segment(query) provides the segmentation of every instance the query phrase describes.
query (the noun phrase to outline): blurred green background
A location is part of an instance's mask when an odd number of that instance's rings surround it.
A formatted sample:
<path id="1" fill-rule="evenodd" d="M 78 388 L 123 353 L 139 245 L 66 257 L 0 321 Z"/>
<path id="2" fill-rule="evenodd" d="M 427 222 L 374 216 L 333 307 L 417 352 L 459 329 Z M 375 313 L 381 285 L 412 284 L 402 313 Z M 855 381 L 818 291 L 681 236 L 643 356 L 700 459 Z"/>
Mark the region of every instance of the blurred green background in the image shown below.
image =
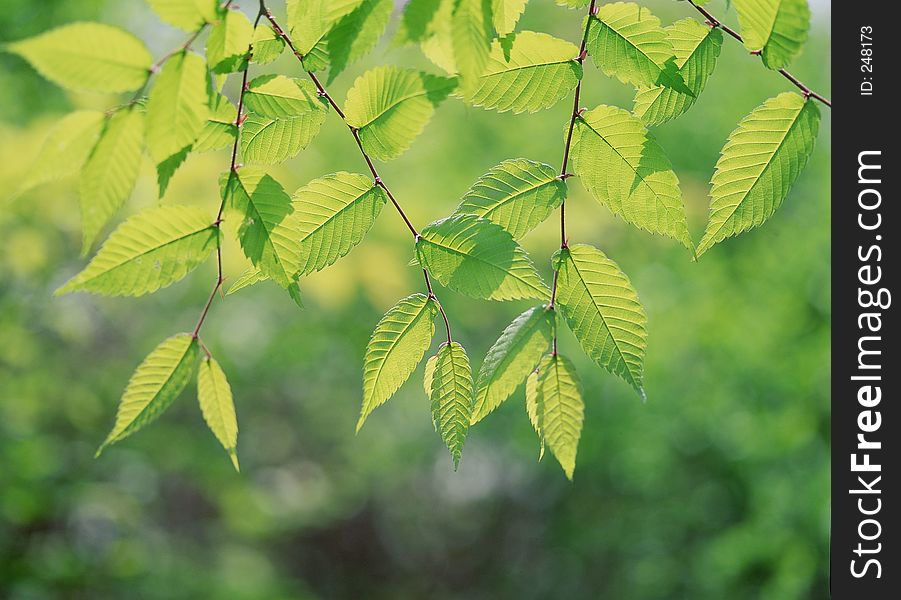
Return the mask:
<path id="1" fill-rule="evenodd" d="M 264 284 L 215 303 L 204 337 L 230 376 L 239 413 L 242 474 L 237 474 L 204 423 L 190 387 L 158 422 L 94 460 L 93 452 L 111 426 L 119 396 L 133 368 L 163 337 L 192 327 L 215 274 L 211 263 L 168 290 L 135 300 L 76 295 L 53 299 L 52 291 L 80 268 L 77 187 L 70 179 L 9 198 L 54 121 L 73 107 L 109 107 L 116 98 L 64 94 L 16 57 L 0 53 L 0 397 L 0 597 L 18 599 L 71 598 L 676 599 L 826 598 L 829 505 L 830 111 L 825 110 L 816 151 L 785 204 L 768 225 L 718 246 L 695 264 L 677 243 L 628 228 L 571 181 L 568 213 L 571 241 L 596 244 L 631 276 L 649 313 L 650 339 L 646 365 L 646 405 L 622 382 L 591 365 L 570 336 L 561 340 L 562 351 L 578 363 L 587 406 L 574 483 L 568 482 L 551 456 L 537 463 L 538 444 L 524 411 L 522 391 L 471 432 L 458 473 L 432 427 L 419 373 L 355 435 L 364 346 L 379 316 L 399 298 L 422 288 L 420 271 L 408 266 L 411 242 L 398 216 L 387 207 L 367 240 L 336 266 L 303 282 L 308 309 L 301 312 L 279 288 Z M 419 226 L 448 214 L 471 182 L 502 159 L 522 156 L 559 165 L 569 100 L 536 115 L 497 115 L 448 100 L 408 153 L 383 166 L 383 176 Z M 679 175 L 695 240 L 706 222 L 708 180 L 723 142 L 742 116 L 789 85 L 728 39 L 708 89 L 687 115 L 656 130 Z M 103 20 L 135 31 L 159 57 L 185 35 L 160 23 L 140 0 L 43 0 L 38 5 L 0 0 L 0 41 L 19 39 L 72 20 Z M 289 191 L 334 170 L 366 171 L 344 126 L 332 116 L 311 148 L 272 172 Z M 440 296 L 476 368 L 498 333 L 529 304 L 475 302 L 442 289 Z M 217 205 L 217 176 L 229 163 L 226 151 L 193 156 L 175 176 L 163 202 Z M 810 43 L 791 71 L 829 96 L 829 4 L 816 1 Z M 576 41 L 583 18 L 546 0 L 532 0 L 521 25 Z M 415 49 L 384 45 L 332 85 L 337 99 L 368 66 L 384 63 L 430 67 Z M 630 105 L 630 90 L 586 64 L 584 105 Z M 553 218 L 524 241 L 546 277 L 558 238 Z M 133 198 L 121 217 L 157 203 L 153 168 L 148 160 Z M 658 0 L 646 2 L 665 23 L 696 14 L 684 2 Z M 225 265 L 232 278 L 245 268 L 240 251 L 229 245 Z M 297 64 L 287 55 L 265 70 L 297 75 Z M 726 15 L 724 2 L 714 1 L 711 9 Z"/>

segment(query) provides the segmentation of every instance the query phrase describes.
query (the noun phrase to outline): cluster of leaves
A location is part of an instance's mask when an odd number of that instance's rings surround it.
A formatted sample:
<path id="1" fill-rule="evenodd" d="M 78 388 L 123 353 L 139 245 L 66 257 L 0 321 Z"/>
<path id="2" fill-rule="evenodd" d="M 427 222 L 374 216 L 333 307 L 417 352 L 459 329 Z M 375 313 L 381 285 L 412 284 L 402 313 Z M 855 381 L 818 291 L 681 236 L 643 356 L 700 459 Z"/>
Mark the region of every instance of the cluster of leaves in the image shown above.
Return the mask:
<path id="1" fill-rule="evenodd" d="M 482 420 L 525 384 L 525 408 L 540 440 L 572 478 L 585 410 L 573 363 L 557 351 L 557 326 L 566 324 L 595 364 L 624 380 L 641 395 L 648 322 L 634 286 L 616 263 L 595 247 L 562 241 L 553 259 L 553 285 L 545 282 L 519 241 L 563 205 L 573 175 L 597 201 L 630 225 L 674 239 L 697 257 L 722 240 L 763 224 L 782 203 L 811 153 L 820 116 L 811 98 L 787 92 L 765 101 L 741 121 L 724 146 L 713 176 L 709 222 L 697 248 L 690 235 L 677 175 L 649 128 L 679 117 L 692 107 L 713 72 L 723 39 L 721 30 L 688 18 L 666 26 L 639 4 L 556 0 L 572 8 L 589 8 L 580 46 L 541 32 L 516 31 L 527 0 L 410 0 L 402 13 L 394 44 L 417 44 L 443 75 L 383 65 L 357 78 L 341 108 L 322 86 L 371 49 L 384 34 L 393 10 L 393 0 L 288 0 L 284 29 L 261 1 L 255 24 L 228 2 L 147 0 L 163 21 L 192 33 L 186 44 L 155 63 L 142 42 L 120 29 L 96 23 L 75 23 L 7 46 L 51 80 L 68 89 L 134 94 L 131 100 L 105 112 L 77 111 L 64 118 L 51 134 L 22 189 L 78 172 L 85 254 L 131 194 L 145 150 L 156 164 L 161 197 L 172 175 L 191 153 L 231 148 L 232 165 L 221 177 L 221 203 L 216 218 L 199 208 L 166 204 L 137 214 L 117 227 L 85 268 L 57 291 L 137 296 L 174 284 L 216 253 L 220 276 L 193 332 L 165 339 L 139 366 L 124 392 L 114 427 L 100 451 L 156 419 L 196 375 L 199 402 L 206 421 L 236 464 L 237 424 L 231 391 L 223 372 L 198 334 L 222 280 L 221 237 L 235 235 L 251 265 L 227 293 L 271 279 L 301 305 L 300 278 L 333 264 L 361 242 L 388 201 L 405 215 L 372 163 L 400 157 L 422 132 L 439 104 L 451 97 L 487 110 L 518 113 L 545 110 L 573 92 L 577 101 L 587 56 L 603 73 L 636 87 L 632 110 L 607 105 L 575 110 L 566 126 L 563 169 L 524 157 L 505 160 L 476 180 L 452 215 L 415 230 L 415 263 L 424 270 L 428 290 L 400 300 L 378 323 L 365 350 L 362 409 L 357 428 L 407 381 L 431 346 L 439 314 L 445 321 L 447 339 L 426 363 L 424 389 L 432 404 L 433 423 L 458 464 L 469 428 Z M 770 69 L 781 69 L 798 53 L 806 37 L 809 15 L 805 0 L 735 0 L 745 44 Z M 446 288 L 477 299 L 535 301 L 502 332 L 475 376 L 431 285 L 431 277 Z M 322 176 L 289 195 L 264 168 L 295 156 L 312 142 L 331 111 L 346 123 L 365 159 L 371 175 L 340 171 Z M 299 59 L 304 78 L 267 73 L 248 79 L 249 66 L 270 64 L 287 49 Z M 237 106 L 221 92 L 231 74 L 243 77 Z M 204 55 L 190 48 L 209 27 Z"/>

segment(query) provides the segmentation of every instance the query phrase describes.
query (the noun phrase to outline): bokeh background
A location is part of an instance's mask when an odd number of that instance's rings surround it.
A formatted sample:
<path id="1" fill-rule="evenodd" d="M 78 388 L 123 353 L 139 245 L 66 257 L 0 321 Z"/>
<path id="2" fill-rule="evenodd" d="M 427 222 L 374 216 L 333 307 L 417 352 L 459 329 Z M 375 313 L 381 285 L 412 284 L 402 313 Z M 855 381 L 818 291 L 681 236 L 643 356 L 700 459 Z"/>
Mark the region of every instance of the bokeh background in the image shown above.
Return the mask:
<path id="1" fill-rule="evenodd" d="M 167 290 L 137 300 L 77 295 L 53 299 L 51 291 L 82 267 L 76 185 L 71 179 L 11 197 L 54 120 L 75 107 L 110 107 L 117 99 L 64 93 L 41 79 L 19 58 L 0 53 L 0 491 L 0 597 L 18 599 L 77 598 L 666 599 L 815 599 L 826 598 L 829 502 L 830 112 L 825 109 L 817 148 L 786 203 L 767 226 L 722 244 L 694 263 L 677 243 L 628 228 L 571 181 L 568 215 L 572 241 L 595 243 L 630 275 L 650 315 L 645 404 L 622 382 L 591 365 L 570 336 L 560 342 L 581 373 L 587 407 L 574 484 L 567 481 L 551 456 L 537 463 L 538 442 L 528 423 L 521 391 L 470 433 L 459 473 L 432 428 L 420 372 L 355 435 L 364 346 L 379 316 L 398 299 L 421 288 L 420 271 L 409 266 L 411 240 L 389 206 L 364 243 L 336 265 L 302 283 L 308 309 L 301 311 L 274 285 L 261 285 L 216 302 L 204 332 L 206 341 L 229 374 L 239 412 L 242 473 L 237 475 L 202 419 L 190 387 L 159 421 L 94 460 L 93 452 L 112 424 L 118 398 L 133 368 L 163 337 L 192 327 L 214 277 L 212 263 Z M 502 159 L 522 156 L 559 165 L 569 100 L 536 115 L 497 115 L 449 99 L 408 153 L 380 168 L 418 226 L 448 214 L 471 182 Z M 728 39 L 707 90 L 687 115 L 655 131 L 678 171 L 695 240 L 705 225 L 709 178 L 723 142 L 742 116 L 789 85 Z M 0 40 L 18 39 L 73 20 L 102 20 L 128 28 L 145 39 L 158 57 L 185 37 L 160 22 L 140 0 L 43 0 L 38 4 L 0 0 Z M 342 123 L 332 116 L 311 148 L 272 172 L 289 191 L 334 170 L 366 171 Z M 480 302 L 444 290 L 440 295 L 476 368 L 501 330 L 529 304 Z M 163 202 L 217 206 L 217 177 L 229 164 L 226 151 L 193 156 L 175 176 Z M 815 1 L 811 40 L 791 71 L 829 96 L 829 3 Z M 532 0 L 521 25 L 577 41 L 582 17 L 545 0 Z M 433 69 L 417 51 L 382 46 L 332 85 L 338 99 L 365 68 L 382 62 Z M 583 104 L 630 106 L 630 90 L 587 64 Z M 524 241 L 546 277 L 558 234 L 553 218 Z M 124 216 L 157 203 L 149 159 Z M 646 1 L 665 23 L 696 15 L 688 5 L 672 0 Z M 226 247 L 226 273 L 234 277 L 245 268 L 238 249 Z M 265 71 L 297 74 L 297 65 L 287 55 Z M 710 7 L 734 24 L 736 15 L 717 0 Z"/>

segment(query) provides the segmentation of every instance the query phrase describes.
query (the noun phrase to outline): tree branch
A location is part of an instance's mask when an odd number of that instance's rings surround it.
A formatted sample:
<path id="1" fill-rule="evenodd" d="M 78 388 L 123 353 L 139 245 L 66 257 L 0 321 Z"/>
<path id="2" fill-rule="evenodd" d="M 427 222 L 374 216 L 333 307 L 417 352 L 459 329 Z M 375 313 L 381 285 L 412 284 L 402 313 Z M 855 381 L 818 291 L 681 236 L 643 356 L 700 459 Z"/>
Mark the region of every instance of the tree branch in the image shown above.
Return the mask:
<path id="1" fill-rule="evenodd" d="M 744 42 L 742 36 L 737 32 L 724 24 L 703 7 L 695 3 L 694 0 L 687 0 L 698 12 L 704 16 L 706 20 L 706 24 L 712 28 L 719 28 L 733 38 L 742 43 Z M 799 89 L 805 97 L 815 99 L 827 106 L 832 107 L 831 101 L 818 93 L 812 90 L 785 69 L 782 68 L 777 71 L 779 73 Z"/>

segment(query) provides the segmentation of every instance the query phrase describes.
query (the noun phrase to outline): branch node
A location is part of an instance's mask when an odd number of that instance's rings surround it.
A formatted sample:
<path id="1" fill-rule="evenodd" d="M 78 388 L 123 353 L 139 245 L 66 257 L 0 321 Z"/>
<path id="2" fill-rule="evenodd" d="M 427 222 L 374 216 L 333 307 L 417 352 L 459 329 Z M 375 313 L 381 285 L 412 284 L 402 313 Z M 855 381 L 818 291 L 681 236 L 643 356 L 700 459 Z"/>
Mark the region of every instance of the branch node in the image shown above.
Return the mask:
<path id="1" fill-rule="evenodd" d="M 557 177 L 559 180 L 564 181 L 571 177 L 575 176 L 575 174 L 570 172 L 566 172 L 561 174 Z"/>
<path id="2" fill-rule="evenodd" d="M 759 56 L 762 54 L 762 50 L 752 50 L 754 51 L 750 51 L 750 54 L 755 56 Z"/>
<path id="3" fill-rule="evenodd" d="M 381 187 L 385 186 L 384 185 L 383 181 L 380 176 L 376 175 L 374 178 L 374 186 Z"/>
<path id="4" fill-rule="evenodd" d="M 575 60 L 580 63 L 582 63 L 585 59 L 587 55 L 587 50 L 583 48 L 580 52 L 580 53 L 576 59 Z"/>

